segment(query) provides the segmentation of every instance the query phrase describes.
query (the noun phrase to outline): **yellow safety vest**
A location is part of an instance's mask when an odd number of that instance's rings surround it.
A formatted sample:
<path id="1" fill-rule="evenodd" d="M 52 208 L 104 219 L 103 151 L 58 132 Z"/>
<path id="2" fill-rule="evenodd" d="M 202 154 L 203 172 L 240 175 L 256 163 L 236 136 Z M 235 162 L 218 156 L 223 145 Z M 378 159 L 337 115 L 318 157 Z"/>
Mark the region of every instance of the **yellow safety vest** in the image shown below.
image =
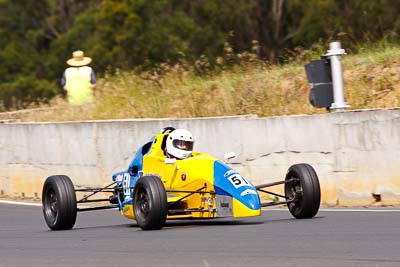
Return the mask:
<path id="1" fill-rule="evenodd" d="M 70 67 L 66 69 L 65 74 L 66 84 L 65 84 L 67 91 L 67 98 L 70 104 L 75 105 L 79 105 L 93 101 L 93 93 L 91 83 L 91 78 L 92 68 L 88 66 L 84 66 L 82 67 Z"/>

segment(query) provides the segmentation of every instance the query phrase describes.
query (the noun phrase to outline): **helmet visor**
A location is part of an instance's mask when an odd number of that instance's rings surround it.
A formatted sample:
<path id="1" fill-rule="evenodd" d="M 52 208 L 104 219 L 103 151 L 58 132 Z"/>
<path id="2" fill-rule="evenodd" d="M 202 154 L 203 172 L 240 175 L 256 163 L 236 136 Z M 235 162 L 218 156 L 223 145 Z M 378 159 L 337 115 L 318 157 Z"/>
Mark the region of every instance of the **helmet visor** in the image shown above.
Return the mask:
<path id="1" fill-rule="evenodd" d="M 173 140 L 173 146 L 179 149 L 187 151 L 192 151 L 193 149 L 193 142 L 191 141 L 177 140 Z"/>

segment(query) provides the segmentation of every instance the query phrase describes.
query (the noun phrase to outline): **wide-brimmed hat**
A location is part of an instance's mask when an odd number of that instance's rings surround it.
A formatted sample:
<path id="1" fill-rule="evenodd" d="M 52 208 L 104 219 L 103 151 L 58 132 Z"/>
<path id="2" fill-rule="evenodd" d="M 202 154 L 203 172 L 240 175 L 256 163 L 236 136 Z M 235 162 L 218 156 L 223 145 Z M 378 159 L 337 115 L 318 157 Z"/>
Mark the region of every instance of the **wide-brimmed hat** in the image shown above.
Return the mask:
<path id="1" fill-rule="evenodd" d="M 84 56 L 84 52 L 79 50 L 78 51 L 74 51 L 72 54 L 73 58 L 70 59 L 66 61 L 66 65 L 67 64 L 70 66 L 76 67 L 83 66 L 90 64 L 92 62 L 92 58 Z"/>

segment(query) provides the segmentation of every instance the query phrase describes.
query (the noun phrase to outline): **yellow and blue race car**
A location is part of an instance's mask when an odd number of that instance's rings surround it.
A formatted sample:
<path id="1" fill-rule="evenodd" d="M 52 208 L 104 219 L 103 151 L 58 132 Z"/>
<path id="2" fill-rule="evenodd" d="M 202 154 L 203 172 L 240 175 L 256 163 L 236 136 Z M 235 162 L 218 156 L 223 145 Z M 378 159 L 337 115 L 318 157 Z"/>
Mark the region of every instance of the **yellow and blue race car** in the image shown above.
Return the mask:
<path id="1" fill-rule="evenodd" d="M 286 204 L 294 218 L 311 218 L 317 214 L 320 204 L 320 189 L 318 177 L 314 169 L 309 164 L 297 164 L 290 167 L 284 180 L 277 182 L 255 186 L 230 167 L 214 157 L 207 154 L 190 151 L 190 157 L 182 159 L 170 156 L 166 149 L 168 138 L 175 129 L 168 126 L 138 149 L 127 170 L 112 175 L 112 183 L 103 188 L 93 188 L 75 189 L 69 177 L 64 175 L 54 175 L 47 178 L 43 186 L 42 201 L 43 213 L 47 224 L 51 230 L 65 230 L 70 229 L 74 226 L 78 212 L 102 209 L 118 208 L 123 216 L 136 220 L 138 226 L 145 230 L 152 230 L 161 229 L 168 220 L 193 218 L 202 219 L 209 219 L 227 217 L 235 218 L 257 216 L 261 215 L 261 207 Z M 284 183 L 284 195 L 265 190 L 266 188 Z M 274 201 L 262 203 L 258 192 L 264 192 L 276 197 Z M 108 205 L 78 207 L 78 204 L 83 204 L 108 201 Z M 110 193 L 109 198 L 92 198 L 99 193 Z M 82 192 L 86 194 L 78 201 L 76 192 Z"/>

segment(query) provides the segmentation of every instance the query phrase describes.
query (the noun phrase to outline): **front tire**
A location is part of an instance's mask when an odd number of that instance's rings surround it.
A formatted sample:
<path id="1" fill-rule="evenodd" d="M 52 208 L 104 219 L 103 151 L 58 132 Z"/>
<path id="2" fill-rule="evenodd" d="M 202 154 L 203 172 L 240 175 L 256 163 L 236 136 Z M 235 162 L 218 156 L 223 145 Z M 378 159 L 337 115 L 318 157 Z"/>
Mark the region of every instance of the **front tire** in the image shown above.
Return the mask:
<path id="1" fill-rule="evenodd" d="M 310 218 L 314 217 L 318 213 L 320 205 L 320 187 L 318 177 L 313 167 L 307 164 L 297 164 L 290 167 L 285 178 L 285 182 L 291 180 L 291 182 L 285 183 L 285 195 L 287 201 L 292 201 L 288 204 L 288 208 L 290 212 L 294 217 L 299 219 Z"/>
<path id="2" fill-rule="evenodd" d="M 166 220 L 167 214 L 167 199 L 166 192 L 164 186 L 159 177 L 155 176 L 142 176 L 137 182 L 135 186 L 134 193 L 134 211 L 135 219 L 138 225 L 144 230 L 157 230 L 161 229 L 164 225 Z"/>
<path id="3" fill-rule="evenodd" d="M 64 175 L 55 175 L 47 178 L 44 184 L 42 194 L 42 207 L 45 220 L 48 226 L 52 230 L 66 230 L 71 229 L 74 225 L 76 221 L 77 213 L 77 205 L 75 191 L 73 184 L 69 177 Z"/>

